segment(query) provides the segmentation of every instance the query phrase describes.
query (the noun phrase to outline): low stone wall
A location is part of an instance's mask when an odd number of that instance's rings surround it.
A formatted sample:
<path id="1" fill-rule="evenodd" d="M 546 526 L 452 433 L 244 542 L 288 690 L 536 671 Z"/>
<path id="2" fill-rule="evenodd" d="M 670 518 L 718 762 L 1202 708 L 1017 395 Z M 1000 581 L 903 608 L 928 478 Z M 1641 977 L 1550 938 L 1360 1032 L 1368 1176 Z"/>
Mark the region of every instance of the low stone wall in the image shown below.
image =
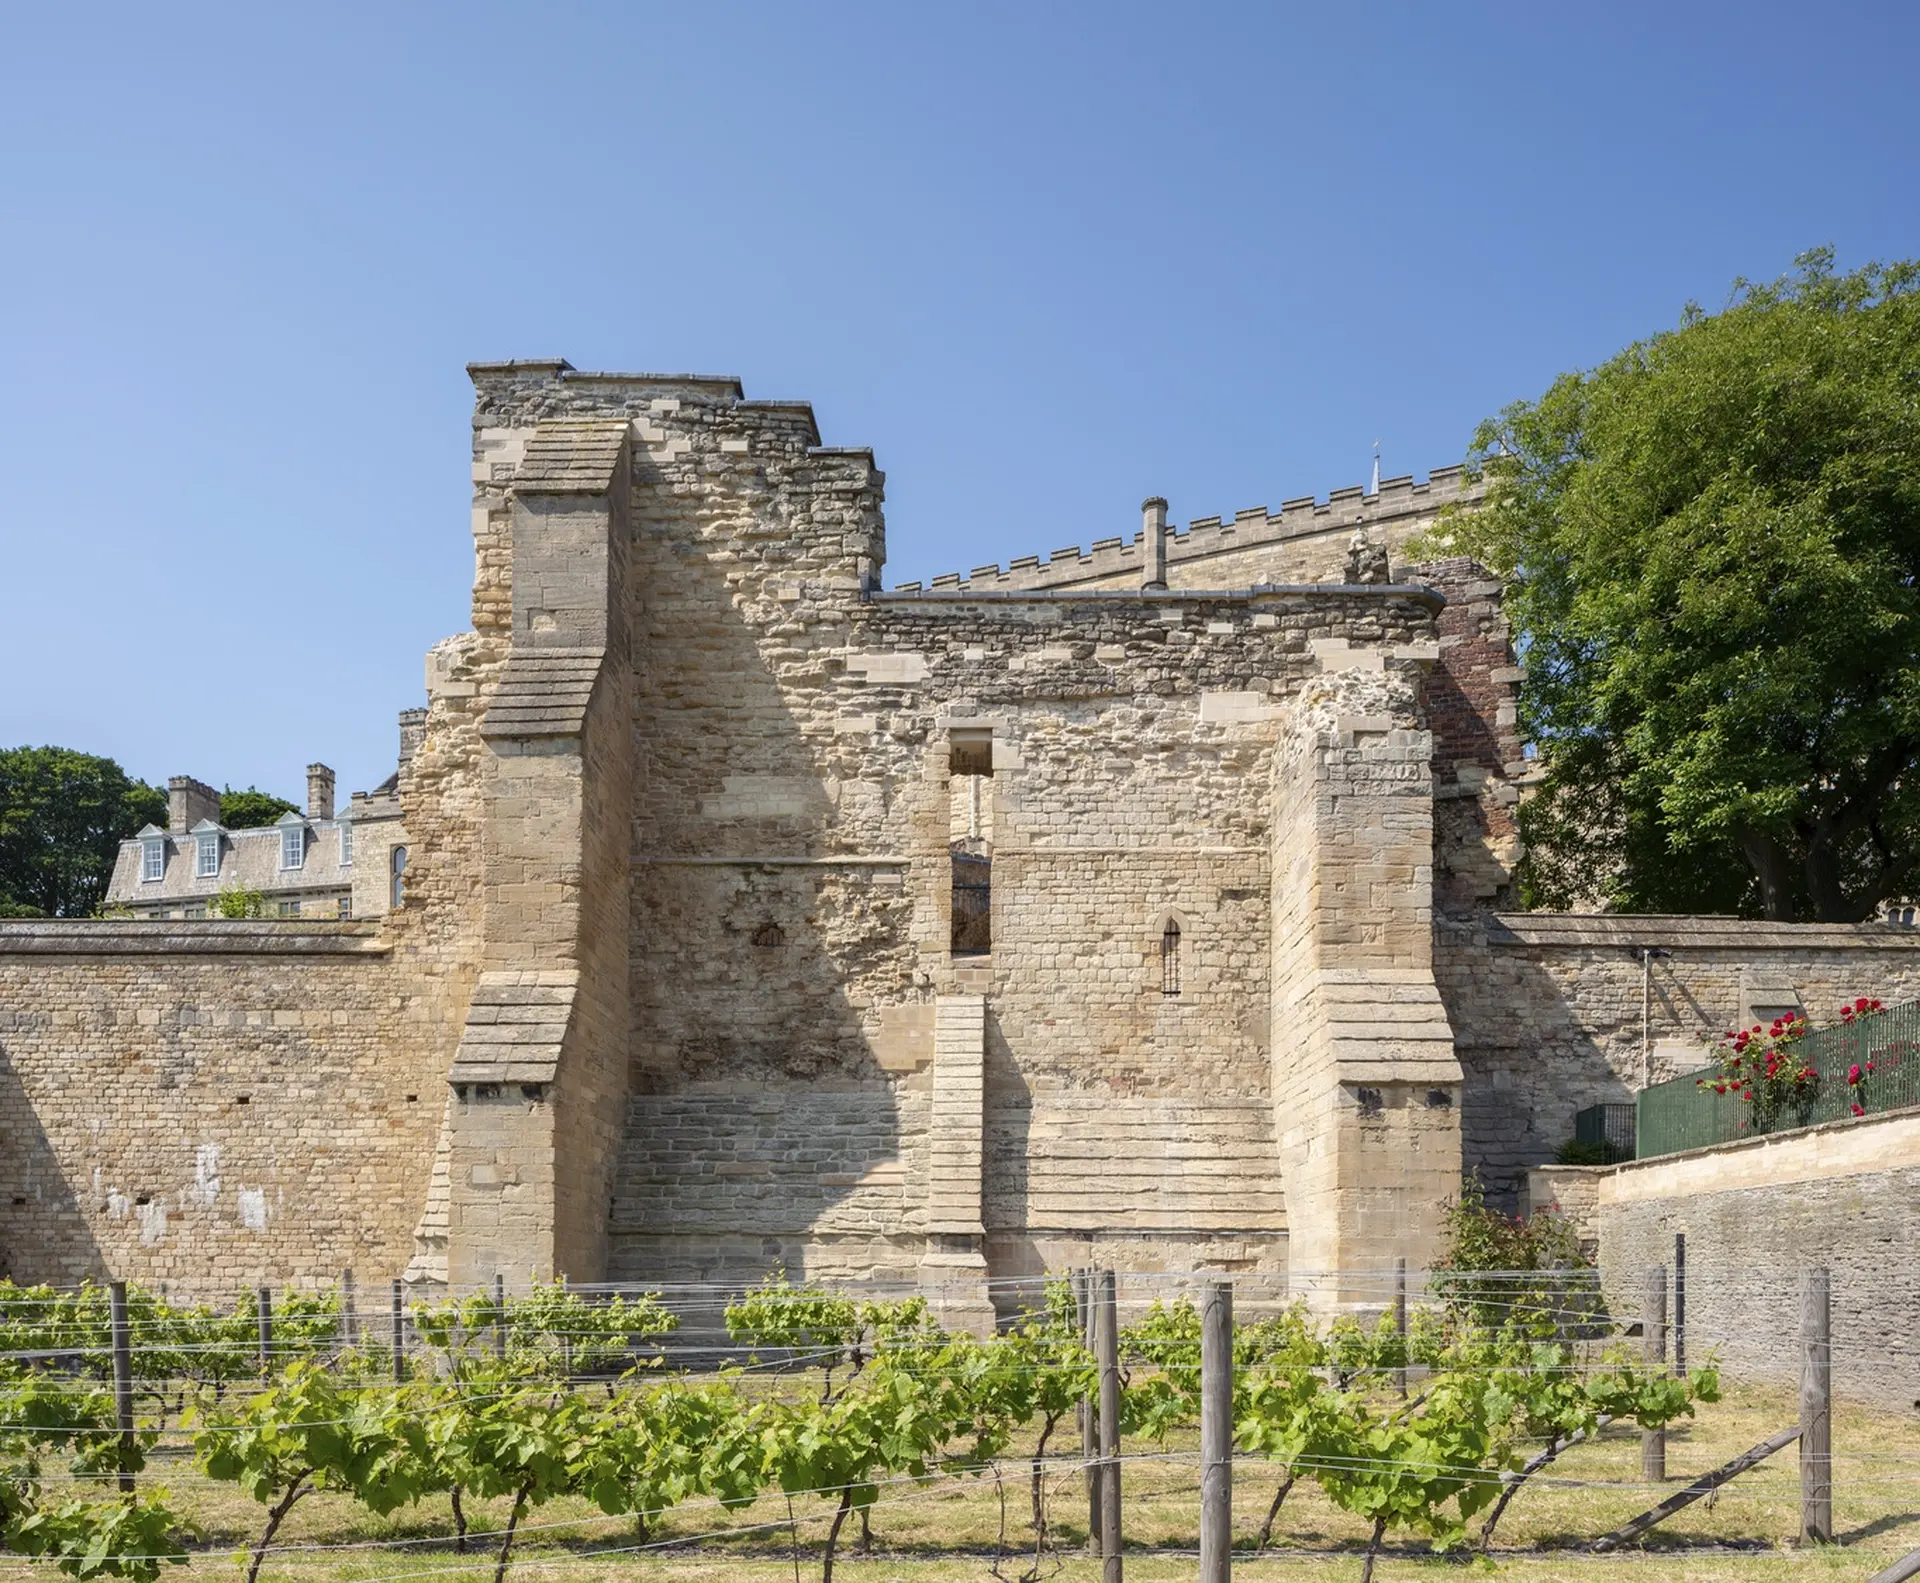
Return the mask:
<path id="1" fill-rule="evenodd" d="M 403 968 L 372 925 L 56 920 L 0 923 L 0 1273 L 25 1281 L 121 1277 L 215 1295 L 262 1283 L 328 1284 L 351 1266 L 365 1285 L 402 1273 L 411 1255 L 442 1109 L 446 1056 L 437 994 Z"/>
<path id="2" fill-rule="evenodd" d="M 1603 1285 L 1615 1315 L 1637 1315 L 1647 1268 L 1673 1265 L 1676 1233 L 1686 1234 L 1688 1361 L 1696 1363 L 1715 1351 L 1730 1378 L 1785 1385 L 1798 1378 L 1798 1294 L 1802 1270 L 1822 1264 L 1831 1271 L 1833 1360 L 1836 1391 L 1885 1405 L 1920 1402 L 1920 1213 L 1920 1109 L 1909 1109 L 1588 1172 Z M 1554 1186 L 1565 1208 L 1569 1195 L 1563 1180 Z"/>

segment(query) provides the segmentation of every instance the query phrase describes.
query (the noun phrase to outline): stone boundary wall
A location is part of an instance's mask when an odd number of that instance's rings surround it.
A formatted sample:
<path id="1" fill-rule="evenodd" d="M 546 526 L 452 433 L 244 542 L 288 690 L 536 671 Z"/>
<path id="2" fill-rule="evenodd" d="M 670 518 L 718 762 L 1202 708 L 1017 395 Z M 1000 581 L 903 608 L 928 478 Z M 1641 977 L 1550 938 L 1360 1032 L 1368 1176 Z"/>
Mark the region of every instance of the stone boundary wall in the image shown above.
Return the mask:
<path id="1" fill-rule="evenodd" d="M 1572 1136 L 1574 1112 L 1592 1104 L 1628 1102 L 1648 1078 L 1663 1079 L 1707 1064 L 1707 1042 L 1759 1009 L 1799 1005 L 1820 1025 L 1832 1022 L 1842 1001 L 1867 993 L 1891 1003 L 1920 997 L 1920 930 L 1880 925 L 1790 925 L 1730 918 L 1509 913 L 1435 919 L 1435 968 L 1466 1079 L 1462 1124 L 1466 1167 L 1480 1173 L 1492 1203 L 1515 1207 L 1528 1169 L 1551 1161 L 1558 1146 Z"/>
<path id="2" fill-rule="evenodd" d="M 1920 1214 L 1920 1107 L 1606 1168 L 1590 1168 L 1591 1218 L 1607 1300 L 1618 1318 L 1637 1315 L 1646 1268 L 1673 1265 L 1675 1233 L 1686 1234 L 1688 1361 L 1698 1364 L 1713 1350 L 1731 1379 L 1789 1385 L 1797 1379 L 1799 1283 L 1803 1269 L 1823 1264 L 1831 1271 L 1833 1360 L 1836 1391 L 1885 1406 L 1920 1405 Z"/>
<path id="3" fill-rule="evenodd" d="M 446 1052 L 437 1003 L 369 924 L 32 920 L 0 924 L 0 1275 L 66 1282 L 115 1276 L 223 1296 L 259 1283 L 330 1284 L 349 1266 L 365 1284 L 401 1274 L 411 1254 L 442 1109 Z"/>

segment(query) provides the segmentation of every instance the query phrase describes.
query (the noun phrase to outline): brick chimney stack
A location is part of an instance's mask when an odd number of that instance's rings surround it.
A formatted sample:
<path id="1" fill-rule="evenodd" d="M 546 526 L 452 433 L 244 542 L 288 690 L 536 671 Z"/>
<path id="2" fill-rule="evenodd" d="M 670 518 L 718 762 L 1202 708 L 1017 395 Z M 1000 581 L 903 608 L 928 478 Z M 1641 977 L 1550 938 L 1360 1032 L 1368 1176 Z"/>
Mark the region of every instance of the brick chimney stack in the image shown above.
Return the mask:
<path id="1" fill-rule="evenodd" d="M 330 821 L 334 816 L 336 779 L 334 771 L 323 763 L 312 763 L 307 768 L 307 788 L 306 813 L 308 818 L 317 821 Z"/>
<path id="2" fill-rule="evenodd" d="M 210 786 L 191 777 L 182 775 L 171 777 L 168 782 L 169 800 L 169 833 L 183 836 L 204 818 L 218 823 L 220 818 L 220 794 Z"/>
<path id="3" fill-rule="evenodd" d="M 1165 589 L 1167 585 L 1166 568 L 1166 535 L 1168 502 L 1160 497 L 1150 497 L 1142 503 L 1143 524 L 1142 589 Z"/>

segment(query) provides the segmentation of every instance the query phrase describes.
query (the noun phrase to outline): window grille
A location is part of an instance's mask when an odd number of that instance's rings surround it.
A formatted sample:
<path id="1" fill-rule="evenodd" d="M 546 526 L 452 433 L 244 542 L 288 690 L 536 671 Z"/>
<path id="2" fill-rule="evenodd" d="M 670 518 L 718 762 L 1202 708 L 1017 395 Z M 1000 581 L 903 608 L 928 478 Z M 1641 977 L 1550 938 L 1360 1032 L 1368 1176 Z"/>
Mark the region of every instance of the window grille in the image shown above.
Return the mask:
<path id="1" fill-rule="evenodd" d="M 951 948 L 952 955 L 983 955 L 991 952 L 991 861 L 987 858 L 954 853 L 952 857 Z"/>
<path id="2" fill-rule="evenodd" d="M 391 890 L 391 907 L 396 910 L 404 905 L 404 875 L 407 865 L 408 857 L 407 848 L 401 844 L 391 848 L 390 860 Z"/>
<path id="3" fill-rule="evenodd" d="M 282 828 L 282 842 L 280 866 L 283 870 L 298 869 L 303 867 L 306 839 L 306 829 L 304 825 L 289 825 Z"/>
<path id="4" fill-rule="evenodd" d="M 142 882 L 155 882 L 164 879 L 165 861 L 164 840 L 156 838 L 142 842 Z"/>
<path id="5" fill-rule="evenodd" d="M 210 831 L 196 835 L 196 878 L 217 877 L 220 869 L 220 837 L 218 833 Z"/>
<path id="6" fill-rule="evenodd" d="M 1169 999 L 1181 995 L 1181 965 L 1180 954 L 1181 932 L 1176 921 L 1168 920 L 1163 931 L 1161 942 L 1162 994 Z"/>
<path id="7" fill-rule="evenodd" d="M 343 821 L 338 825 L 339 839 L 339 866 L 351 866 L 353 859 L 353 828 L 351 822 Z"/>

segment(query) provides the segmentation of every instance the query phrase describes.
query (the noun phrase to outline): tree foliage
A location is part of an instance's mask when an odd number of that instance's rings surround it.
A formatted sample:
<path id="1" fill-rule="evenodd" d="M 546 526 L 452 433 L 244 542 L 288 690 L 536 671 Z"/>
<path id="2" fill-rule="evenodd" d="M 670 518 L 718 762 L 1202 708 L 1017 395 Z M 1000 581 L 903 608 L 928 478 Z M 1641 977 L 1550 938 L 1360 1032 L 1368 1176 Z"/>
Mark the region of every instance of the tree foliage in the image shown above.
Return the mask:
<path id="1" fill-rule="evenodd" d="M 104 897 L 121 842 L 149 823 L 166 823 L 167 793 L 128 776 L 114 760 L 53 746 L 0 749 L 0 916 L 78 917 L 95 912 Z"/>
<path id="2" fill-rule="evenodd" d="M 1468 461 L 1488 486 L 1484 508 L 1450 514 L 1435 539 L 1509 579 L 1508 607 L 1527 668 L 1523 720 L 1546 766 L 1543 782 L 1522 809 L 1525 892 L 1535 904 L 1558 906 L 1594 896 L 1629 911 L 1734 912 L 1785 920 L 1855 921 L 1920 888 L 1920 296 L 1920 263 L 1875 264 L 1837 276 L 1830 249 L 1802 255 L 1796 274 L 1770 284 L 1739 283 L 1719 314 L 1689 307 L 1679 327 L 1634 345 L 1592 371 L 1562 375 L 1537 401 L 1521 401 L 1479 426 Z"/>
<path id="3" fill-rule="evenodd" d="M 219 804 L 221 825 L 230 830 L 270 827 L 288 812 L 300 812 L 298 804 L 250 786 L 244 790 L 236 790 L 229 785 L 222 790 Z"/>

